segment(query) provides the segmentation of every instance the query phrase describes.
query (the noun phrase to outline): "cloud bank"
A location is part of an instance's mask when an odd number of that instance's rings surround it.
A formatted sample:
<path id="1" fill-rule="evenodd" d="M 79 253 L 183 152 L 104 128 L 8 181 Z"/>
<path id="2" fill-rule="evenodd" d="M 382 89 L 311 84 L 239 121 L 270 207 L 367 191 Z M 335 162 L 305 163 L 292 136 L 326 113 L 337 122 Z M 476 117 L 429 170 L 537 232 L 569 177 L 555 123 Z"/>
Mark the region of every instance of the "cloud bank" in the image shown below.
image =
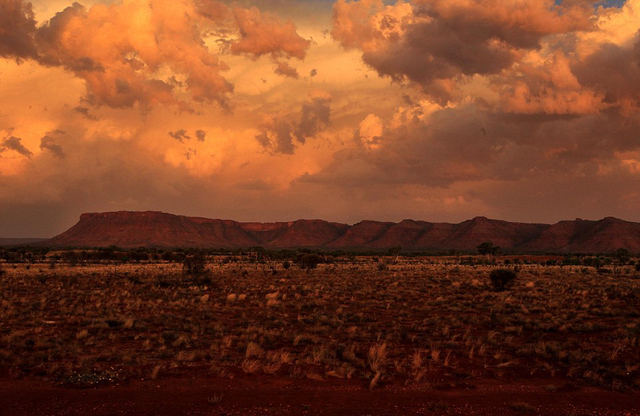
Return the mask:
<path id="1" fill-rule="evenodd" d="M 56 10 L 40 1 L 0 0 L 0 165 L 0 233 L 4 236 L 50 236 L 73 224 L 81 212 L 132 209 L 164 210 L 180 214 L 262 221 L 319 218 L 338 221 L 422 219 L 455 222 L 479 215 L 518 221 L 553 222 L 567 217 L 599 218 L 612 215 L 639 222 L 640 184 L 640 0 L 629 0 L 615 6 L 584 0 L 558 2 L 547 0 L 431 0 L 391 1 L 371 0 L 235 2 L 212 0 L 87 1 Z"/>

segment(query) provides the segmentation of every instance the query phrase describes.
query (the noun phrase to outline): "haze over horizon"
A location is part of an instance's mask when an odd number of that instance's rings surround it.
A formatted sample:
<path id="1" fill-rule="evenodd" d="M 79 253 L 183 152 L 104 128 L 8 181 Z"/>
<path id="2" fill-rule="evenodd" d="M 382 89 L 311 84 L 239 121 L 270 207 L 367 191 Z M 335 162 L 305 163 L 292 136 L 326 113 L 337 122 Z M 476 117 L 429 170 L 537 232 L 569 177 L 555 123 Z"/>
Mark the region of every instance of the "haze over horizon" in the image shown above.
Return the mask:
<path id="1" fill-rule="evenodd" d="M 610 216 L 640 223 L 640 0 L 615 1 L 563 0 L 416 0 L 400 1 L 294 0 L 232 1 L 208 0 L 128 0 L 46 1 L 0 0 L 0 237 L 51 237 L 74 225 L 82 212 L 155 210 L 181 215 L 265 222 L 314 218 L 350 224 L 363 220 L 398 221 L 408 218 L 436 222 L 459 222 L 478 216 L 518 222 L 552 223 L 577 218 L 596 220 Z"/>

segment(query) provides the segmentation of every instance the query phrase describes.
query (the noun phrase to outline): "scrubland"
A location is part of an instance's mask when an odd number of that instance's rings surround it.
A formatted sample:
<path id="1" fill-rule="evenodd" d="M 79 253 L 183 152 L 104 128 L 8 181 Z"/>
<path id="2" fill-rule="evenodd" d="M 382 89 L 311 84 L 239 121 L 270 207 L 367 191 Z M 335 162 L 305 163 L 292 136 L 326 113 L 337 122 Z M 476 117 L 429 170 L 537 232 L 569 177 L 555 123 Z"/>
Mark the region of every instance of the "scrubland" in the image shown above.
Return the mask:
<path id="1" fill-rule="evenodd" d="M 475 380 L 549 380 L 545 388 L 550 392 L 567 387 L 594 386 L 610 390 L 632 392 L 640 389 L 640 273 L 630 266 L 614 267 L 607 274 L 590 267 L 525 264 L 518 265 L 518 278 L 506 291 L 494 291 L 488 276 L 496 265 L 459 265 L 456 258 L 353 258 L 307 270 L 294 265 L 285 270 L 281 261 L 257 262 L 248 258 L 209 257 L 204 271 L 185 276 L 182 264 L 163 263 L 69 266 L 54 263 L 2 265 L 0 300 L 0 367 L 5 379 L 36 378 L 68 386 L 97 386 L 137 379 L 157 379 L 188 375 L 231 379 L 261 374 L 279 378 L 320 380 L 355 379 L 373 391 L 390 385 L 434 389 L 471 388 Z"/>

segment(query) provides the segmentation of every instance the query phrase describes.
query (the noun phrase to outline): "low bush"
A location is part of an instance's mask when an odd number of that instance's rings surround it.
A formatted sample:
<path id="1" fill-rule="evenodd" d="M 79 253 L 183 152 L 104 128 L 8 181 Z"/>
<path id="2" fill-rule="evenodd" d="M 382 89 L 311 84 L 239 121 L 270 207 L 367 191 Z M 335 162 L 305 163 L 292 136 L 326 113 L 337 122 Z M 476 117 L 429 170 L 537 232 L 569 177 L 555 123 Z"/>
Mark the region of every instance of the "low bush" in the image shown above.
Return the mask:
<path id="1" fill-rule="evenodd" d="M 314 269 L 316 268 L 318 264 L 322 262 L 322 257 L 316 254 L 306 254 L 300 258 L 300 267 L 304 269 Z"/>
<path id="2" fill-rule="evenodd" d="M 514 281 L 517 277 L 517 273 L 513 270 L 509 269 L 496 269 L 491 272 L 490 277 L 491 283 L 496 291 L 503 291 L 507 289 Z"/>
<path id="3" fill-rule="evenodd" d="M 184 259 L 183 264 L 183 274 L 190 276 L 199 276 L 205 274 L 206 266 L 206 260 L 204 256 L 200 253 L 196 253 L 196 254 L 188 256 Z"/>

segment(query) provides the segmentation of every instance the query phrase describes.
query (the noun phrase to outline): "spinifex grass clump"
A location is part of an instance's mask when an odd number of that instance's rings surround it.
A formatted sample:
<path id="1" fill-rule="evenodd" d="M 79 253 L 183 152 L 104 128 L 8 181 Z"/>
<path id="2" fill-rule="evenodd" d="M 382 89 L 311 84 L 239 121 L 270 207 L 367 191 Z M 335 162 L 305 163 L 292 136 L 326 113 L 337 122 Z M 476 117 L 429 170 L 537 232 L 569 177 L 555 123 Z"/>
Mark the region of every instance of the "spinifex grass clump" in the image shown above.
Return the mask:
<path id="1" fill-rule="evenodd" d="M 517 274 L 514 270 L 502 268 L 504 269 L 495 269 L 490 273 L 490 277 L 491 283 L 496 291 L 504 291 L 512 285 L 514 281 L 517 277 Z"/>

